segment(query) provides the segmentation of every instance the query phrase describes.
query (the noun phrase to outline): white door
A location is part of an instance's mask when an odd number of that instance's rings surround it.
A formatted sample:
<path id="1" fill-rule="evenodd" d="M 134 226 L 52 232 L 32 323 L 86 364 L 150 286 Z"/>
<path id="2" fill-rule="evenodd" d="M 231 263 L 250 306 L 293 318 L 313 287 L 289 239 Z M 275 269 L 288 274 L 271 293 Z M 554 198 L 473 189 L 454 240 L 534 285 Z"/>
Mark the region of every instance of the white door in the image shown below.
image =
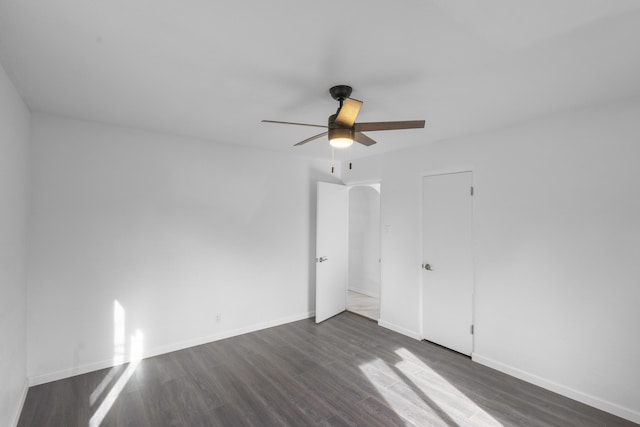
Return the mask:
<path id="1" fill-rule="evenodd" d="M 423 262 L 422 266 L 423 300 L 423 338 L 467 355 L 471 354 L 473 345 L 472 326 L 473 293 L 474 287 L 472 244 L 472 172 L 456 173 L 424 177 L 422 198 L 423 216 Z"/>
<path id="2" fill-rule="evenodd" d="M 348 221 L 348 190 L 346 186 L 319 182 L 317 188 L 317 218 L 316 241 L 316 323 L 321 322 L 345 310 L 347 293 L 347 255 Z"/>

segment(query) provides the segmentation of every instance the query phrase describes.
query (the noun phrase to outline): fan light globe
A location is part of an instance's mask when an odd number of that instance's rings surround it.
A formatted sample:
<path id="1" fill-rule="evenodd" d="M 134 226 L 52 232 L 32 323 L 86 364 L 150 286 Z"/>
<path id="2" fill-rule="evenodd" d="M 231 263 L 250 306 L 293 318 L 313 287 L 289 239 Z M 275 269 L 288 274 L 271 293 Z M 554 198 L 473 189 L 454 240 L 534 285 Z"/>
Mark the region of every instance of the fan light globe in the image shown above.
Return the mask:
<path id="1" fill-rule="evenodd" d="M 343 137 L 337 137 L 339 138 L 334 138 L 329 141 L 331 146 L 337 148 L 346 148 L 352 145 L 353 144 L 353 140 L 349 138 Z"/>
<path id="2" fill-rule="evenodd" d="M 336 127 L 330 122 L 329 126 L 328 135 L 329 141 L 331 146 L 335 148 L 346 148 L 350 147 L 353 143 L 354 138 L 354 134 L 353 129 L 348 128 Z"/>

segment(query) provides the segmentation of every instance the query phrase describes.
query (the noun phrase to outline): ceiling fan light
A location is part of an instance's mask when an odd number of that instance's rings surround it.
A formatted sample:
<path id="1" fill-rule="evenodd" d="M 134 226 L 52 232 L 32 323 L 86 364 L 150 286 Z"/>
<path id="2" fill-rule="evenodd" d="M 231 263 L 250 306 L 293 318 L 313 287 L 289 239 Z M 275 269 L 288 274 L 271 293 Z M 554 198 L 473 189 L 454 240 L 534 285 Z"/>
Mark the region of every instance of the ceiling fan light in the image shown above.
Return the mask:
<path id="1" fill-rule="evenodd" d="M 349 138 L 341 137 L 336 138 L 330 139 L 330 145 L 336 148 L 346 148 L 352 145 L 353 144 L 353 140 Z"/>
<path id="2" fill-rule="evenodd" d="M 329 128 L 329 141 L 331 146 L 337 148 L 347 148 L 353 144 L 353 133 L 352 129 L 346 128 Z"/>

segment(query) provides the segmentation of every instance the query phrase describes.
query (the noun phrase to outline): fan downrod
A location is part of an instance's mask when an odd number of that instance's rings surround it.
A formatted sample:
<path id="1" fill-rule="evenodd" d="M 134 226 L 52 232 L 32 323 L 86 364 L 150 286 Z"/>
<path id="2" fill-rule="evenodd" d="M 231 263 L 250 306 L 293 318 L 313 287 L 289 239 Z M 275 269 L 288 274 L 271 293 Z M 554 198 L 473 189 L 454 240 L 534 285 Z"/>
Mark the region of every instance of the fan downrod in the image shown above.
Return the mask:
<path id="1" fill-rule="evenodd" d="M 343 99 L 349 98 L 352 92 L 352 87 L 345 85 L 337 85 L 332 87 L 331 87 L 329 91 L 333 99 L 340 102 L 342 104 Z"/>

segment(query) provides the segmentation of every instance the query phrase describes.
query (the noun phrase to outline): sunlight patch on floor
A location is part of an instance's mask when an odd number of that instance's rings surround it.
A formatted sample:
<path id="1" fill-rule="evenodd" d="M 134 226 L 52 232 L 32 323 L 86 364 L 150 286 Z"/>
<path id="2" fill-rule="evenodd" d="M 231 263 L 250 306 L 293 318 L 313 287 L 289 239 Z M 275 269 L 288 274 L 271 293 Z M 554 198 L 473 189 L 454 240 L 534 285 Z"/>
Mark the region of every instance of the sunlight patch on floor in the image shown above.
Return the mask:
<path id="1" fill-rule="evenodd" d="M 467 425 L 471 423 L 475 426 L 503 426 L 478 405 L 412 353 L 404 348 L 395 351 L 400 360 L 389 363 L 379 359 L 364 364 L 359 367 L 363 373 L 375 387 L 388 404 L 397 414 L 418 425 L 445 425 L 450 426 Z"/>
<path id="2" fill-rule="evenodd" d="M 97 387 L 93 391 L 90 396 L 90 406 L 93 406 L 104 392 L 108 386 L 117 376 L 119 366 L 111 368 L 109 372 L 105 376 Z"/>
<path id="3" fill-rule="evenodd" d="M 92 407 L 104 393 L 108 392 L 92 416 L 89 421 L 89 427 L 99 427 L 133 374 L 142 359 L 144 335 L 140 329 L 136 329 L 135 333 L 130 337 L 129 356 L 129 363 L 128 364 L 113 386 L 107 391 L 108 386 L 117 376 L 118 365 L 125 363 L 125 351 L 126 347 L 125 334 L 125 310 L 117 300 L 114 300 L 114 355 L 113 360 L 114 366 L 103 379 L 90 395 L 90 403 Z"/>

